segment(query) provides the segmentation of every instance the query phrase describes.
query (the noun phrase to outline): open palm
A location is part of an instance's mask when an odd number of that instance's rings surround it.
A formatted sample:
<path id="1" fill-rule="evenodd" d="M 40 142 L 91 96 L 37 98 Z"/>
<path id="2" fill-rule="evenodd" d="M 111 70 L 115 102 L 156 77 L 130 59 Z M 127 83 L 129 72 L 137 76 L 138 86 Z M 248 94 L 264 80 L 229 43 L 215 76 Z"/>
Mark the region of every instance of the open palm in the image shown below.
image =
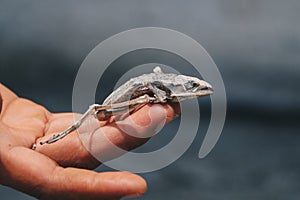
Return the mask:
<path id="1" fill-rule="evenodd" d="M 55 114 L 51 113 L 41 106 L 26 99 L 20 98 L 4 86 L 0 84 L 0 93 L 2 97 L 2 102 L 0 101 L 0 183 L 4 185 L 9 186 L 41 199 L 119 199 L 125 196 L 135 196 L 142 195 L 146 190 L 146 183 L 140 176 L 127 172 L 105 172 L 99 173 L 89 170 L 94 168 L 101 164 L 85 149 L 75 130 L 66 137 L 50 145 L 37 146 L 36 150 L 32 150 L 32 146 L 39 141 L 61 132 L 74 122 L 73 113 L 61 113 Z M 140 132 L 141 135 L 153 131 L 157 128 L 157 124 L 166 118 L 166 123 L 175 117 L 175 113 L 172 107 L 168 105 L 147 105 L 131 115 L 132 120 L 143 127 Z M 113 123 L 103 126 L 107 138 L 112 142 L 125 150 L 129 150 L 141 145 L 146 142 L 149 138 L 139 138 L 128 135 L 123 132 Z M 109 146 L 104 144 L 101 150 L 105 155 L 109 150 Z M 149 109 L 155 109 L 155 115 L 149 116 Z"/>

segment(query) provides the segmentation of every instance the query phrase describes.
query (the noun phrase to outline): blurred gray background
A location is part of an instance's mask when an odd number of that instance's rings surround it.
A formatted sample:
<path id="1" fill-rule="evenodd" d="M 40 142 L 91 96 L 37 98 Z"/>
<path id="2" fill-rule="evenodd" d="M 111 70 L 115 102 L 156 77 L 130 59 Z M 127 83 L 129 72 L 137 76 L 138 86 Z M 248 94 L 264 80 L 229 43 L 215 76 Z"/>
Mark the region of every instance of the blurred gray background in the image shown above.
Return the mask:
<path id="1" fill-rule="evenodd" d="M 170 28 L 185 33 L 203 45 L 215 61 L 223 77 L 228 99 L 228 110 L 226 123 L 220 140 L 209 156 L 202 160 L 197 157 L 199 148 L 203 138 L 202 134 L 207 127 L 209 99 L 199 99 L 200 104 L 203 108 L 203 123 L 193 144 L 181 158 L 171 165 L 161 170 L 141 175 L 147 180 L 149 188 L 147 194 L 139 199 L 201 199 L 205 200 L 222 199 L 264 200 L 289 199 L 299 199 L 300 193 L 300 137 L 299 133 L 300 105 L 299 83 L 300 77 L 300 0 L 221 0 L 199 1 L 161 0 L 95 1 L 63 1 L 59 0 L 45 1 L 36 1 L 32 0 L 22 1 L 0 0 L 0 81 L 19 95 L 28 98 L 45 106 L 53 112 L 71 111 L 71 97 L 73 84 L 77 71 L 86 55 L 100 42 L 115 34 L 132 28 L 150 26 Z M 122 66 L 129 68 L 134 64 L 154 60 L 176 65 L 184 65 L 183 61 L 168 53 L 150 52 L 137 53 L 118 59 L 108 73 L 111 80 L 118 80 Z M 164 132 L 144 147 L 141 151 L 165 145 L 172 138 L 179 121 L 175 120 Z M 6 187 L 0 186 L 0 199 L 33 199 L 33 198 Z M 99 103 L 110 92 L 111 88 L 107 87 L 99 92 Z M 111 169 L 100 166 L 99 171 Z"/>

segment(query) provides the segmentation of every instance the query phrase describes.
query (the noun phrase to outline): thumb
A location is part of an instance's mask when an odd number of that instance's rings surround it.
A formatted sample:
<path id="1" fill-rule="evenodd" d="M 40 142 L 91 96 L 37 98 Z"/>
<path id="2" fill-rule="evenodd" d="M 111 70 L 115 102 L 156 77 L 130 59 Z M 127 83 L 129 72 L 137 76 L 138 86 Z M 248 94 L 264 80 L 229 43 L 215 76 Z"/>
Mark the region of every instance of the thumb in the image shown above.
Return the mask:
<path id="1" fill-rule="evenodd" d="M 145 180 L 139 176 L 128 172 L 106 172 L 100 173 L 84 169 L 72 168 L 63 168 L 57 165 L 54 161 L 39 153 L 23 147 L 14 147 L 1 156 L 1 163 L 0 168 L 1 184 L 9 186 L 41 199 L 117 199 L 130 196 L 133 197 L 142 195 L 146 191 L 147 187 Z"/>
<path id="2" fill-rule="evenodd" d="M 145 180 L 138 175 L 127 172 L 106 172 L 98 173 L 93 171 L 81 169 L 73 168 L 61 168 L 55 172 L 55 173 L 52 185 L 52 190 L 49 194 L 46 199 L 57 199 L 58 197 L 64 199 L 119 199 L 123 197 L 135 197 L 140 196 L 146 192 L 147 186 Z"/>

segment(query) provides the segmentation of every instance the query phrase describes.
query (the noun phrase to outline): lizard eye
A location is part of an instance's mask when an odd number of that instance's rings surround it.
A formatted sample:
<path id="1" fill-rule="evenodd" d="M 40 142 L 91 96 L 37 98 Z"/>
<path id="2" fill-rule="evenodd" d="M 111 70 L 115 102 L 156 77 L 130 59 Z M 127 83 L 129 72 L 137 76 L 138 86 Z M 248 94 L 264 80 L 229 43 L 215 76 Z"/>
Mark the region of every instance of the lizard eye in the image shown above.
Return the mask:
<path id="1" fill-rule="evenodd" d="M 192 86 L 194 88 L 199 86 L 199 84 L 195 82 L 194 82 L 193 81 Z"/>
<path id="2" fill-rule="evenodd" d="M 185 86 L 187 90 L 194 89 L 199 87 L 199 84 L 198 83 L 193 81 L 190 81 L 186 83 Z"/>

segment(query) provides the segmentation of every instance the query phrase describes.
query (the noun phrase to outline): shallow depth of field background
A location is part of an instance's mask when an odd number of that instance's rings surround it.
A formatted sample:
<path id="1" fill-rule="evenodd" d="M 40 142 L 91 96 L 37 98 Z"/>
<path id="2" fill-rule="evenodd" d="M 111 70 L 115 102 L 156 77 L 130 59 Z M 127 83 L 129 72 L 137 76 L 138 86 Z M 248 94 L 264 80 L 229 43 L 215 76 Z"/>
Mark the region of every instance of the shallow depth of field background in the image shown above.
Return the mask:
<path id="1" fill-rule="evenodd" d="M 141 175 L 147 180 L 149 188 L 147 194 L 139 199 L 201 199 L 205 200 L 222 199 L 239 200 L 298 199 L 300 195 L 300 173 L 299 169 L 300 137 L 299 133 L 300 105 L 299 83 L 300 77 L 300 2 L 296 0 L 232 0 L 190 1 L 168 0 L 88 1 L 18 1 L 0 0 L 0 81 L 19 95 L 28 98 L 45 106 L 53 112 L 71 111 L 73 83 L 78 69 L 86 56 L 98 43 L 115 34 L 133 28 L 150 26 L 170 28 L 186 34 L 198 41 L 210 54 L 219 68 L 225 84 L 228 100 L 228 110 L 226 123 L 221 138 L 212 152 L 202 161 L 197 156 L 208 122 L 209 98 L 199 100 L 203 113 L 203 123 L 193 144 L 181 158 L 171 165 L 161 170 Z M 166 53 L 146 51 L 125 56 L 116 61 L 102 81 L 112 86 L 102 89 L 97 96 L 99 104 L 108 95 L 120 75 L 121 67 L 132 68 L 137 60 L 156 61 L 181 66 L 185 64 L 182 60 Z M 144 151 L 155 147 L 160 148 L 172 138 L 178 124 L 178 120 L 167 126 L 164 132 L 144 147 Z M 33 198 L 6 187 L 0 186 L 0 199 L 33 199 Z M 99 171 L 111 169 L 105 167 L 99 167 Z M 192 73 L 188 69 L 183 73 Z"/>

